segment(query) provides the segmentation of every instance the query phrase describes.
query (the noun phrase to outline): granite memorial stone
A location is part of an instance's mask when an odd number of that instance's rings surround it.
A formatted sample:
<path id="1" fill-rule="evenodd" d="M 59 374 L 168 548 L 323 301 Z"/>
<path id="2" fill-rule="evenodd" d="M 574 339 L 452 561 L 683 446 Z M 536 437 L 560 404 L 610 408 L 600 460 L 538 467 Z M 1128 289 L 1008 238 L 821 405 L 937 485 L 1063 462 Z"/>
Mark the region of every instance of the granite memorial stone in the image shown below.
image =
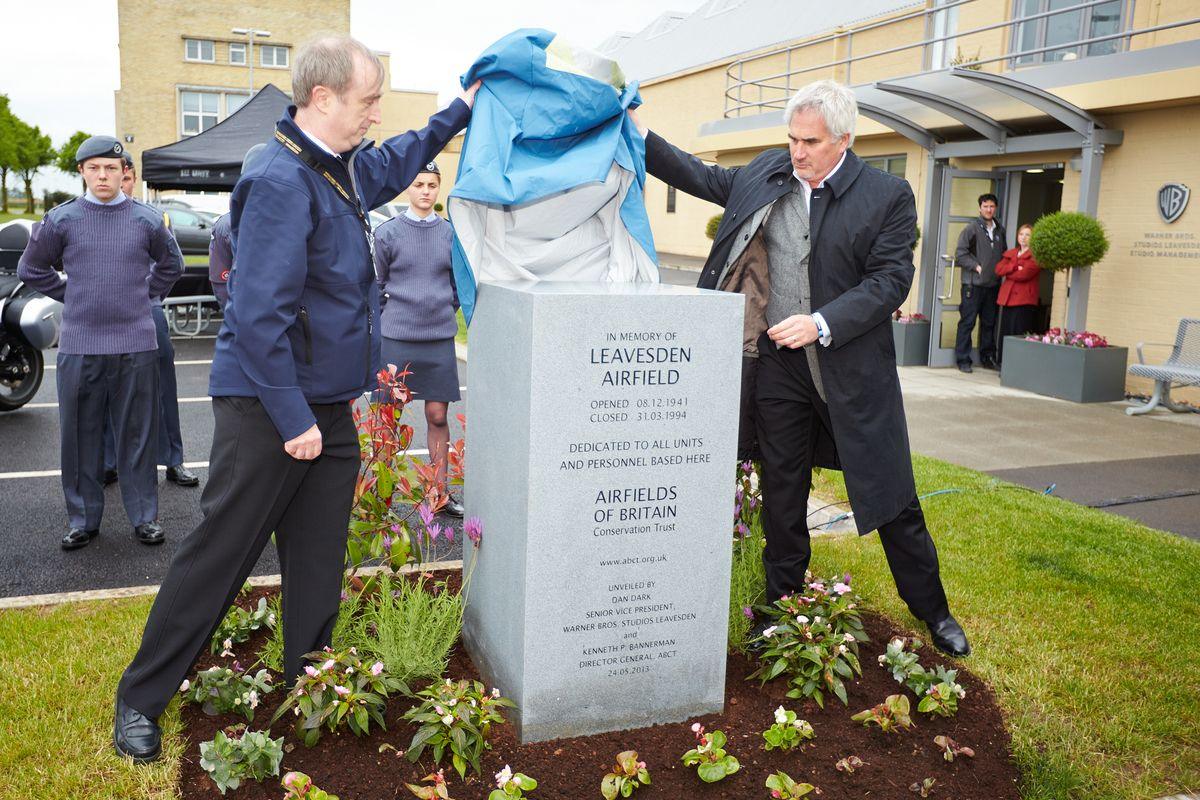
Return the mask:
<path id="1" fill-rule="evenodd" d="M 742 296 L 659 284 L 516 282 L 481 284 L 469 340 L 470 440 L 467 450 L 467 514 L 483 521 L 482 547 L 467 554 L 466 572 L 471 576 L 464 621 L 464 642 L 487 682 L 517 703 L 514 721 L 522 743 L 675 722 L 723 709 L 743 307 Z"/>

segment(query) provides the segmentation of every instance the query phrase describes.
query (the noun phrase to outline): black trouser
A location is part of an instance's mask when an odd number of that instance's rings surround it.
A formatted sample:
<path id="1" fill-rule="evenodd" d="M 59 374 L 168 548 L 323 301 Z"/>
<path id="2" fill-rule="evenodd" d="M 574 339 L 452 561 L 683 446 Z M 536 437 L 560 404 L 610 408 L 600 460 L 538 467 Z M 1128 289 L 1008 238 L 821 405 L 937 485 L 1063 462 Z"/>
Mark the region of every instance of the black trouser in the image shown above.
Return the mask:
<path id="1" fill-rule="evenodd" d="M 955 351 L 957 364 L 966 364 L 971 362 L 971 338 L 977 317 L 980 323 L 979 352 L 981 361 L 996 360 L 996 324 L 998 307 L 997 303 L 999 286 L 981 287 L 963 284 L 959 308 L 960 320 L 958 325 Z"/>
<path id="2" fill-rule="evenodd" d="M 1031 305 L 1007 306 L 1002 308 L 999 326 L 999 353 L 1001 361 L 1003 357 L 1003 342 L 1005 336 L 1020 336 L 1031 332 L 1036 322 L 1037 306 Z"/>
<path id="3" fill-rule="evenodd" d="M 760 360 L 757 379 L 757 428 L 763 468 L 763 517 L 766 545 L 763 556 L 768 603 L 802 589 L 811 554 L 807 508 L 812 475 L 814 443 L 819 430 L 833 431 L 827 404 L 816 394 L 806 356 L 802 350 L 778 349 L 764 337 L 760 342 Z M 936 548 L 926 526 L 918 498 L 914 498 L 895 520 L 879 527 L 880 539 L 899 594 L 915 617 L 930 623 L 938 622 L 950 613 L 940 578 Z"/>
<path id="4" fill-rule="evenodd" d="M 99 530 L 104 508 L 103 474 L 105 425 L 110 419 L 114 432 L 115 462 L 119 473 L 121 496 L 130 522 L 134 527 L 157 519 L 157 475 L 155 454 L 159 419 L 157 352 L 151 350 L 137 353 L 105 355 L 58 354 L 56 376 L 59 401 L 62 483 L 71 528 Z"/>
<path id="5" fill-rule="evenodd" d="M 301 671 L 303 654 L 329 645 L 339 606 L 349 517 L 359 466 L 359 446 L 349 404 L 313 405 L 312 409 L 323 437 L 322 454 L 314 461 L 299 461 L 286 454 L 280 437 L 258 399 L 219 396 L 213 400 L 215 427 L 208 479 L 201 498 L 202 522 L 180 544 L 152 607 L 137 654 L 123 675 L 117 691 L 129 706 L 154 719 L 161 714 L 192 667 L 256 563 L 274 531 L 282 570 L 284 653 L 284 673 L 289 680 Z"/>
<path id="6" fill-rule="evenodd" d="M 157 359 L 159 374 L 159 409 L 160 421 L 157 440 L 157 461 L 164 466 L 177 466 L 183 463 L 182 439 L 178 405 L 177 384 L 174 361 L 175 353 L 170 337 L 169 326 L 162 306 L 157 302 L 151 302 L 151 311 L 155 324 L 158 350 Z M 105 424 L 104 437 L 104 465 L 106 470 L 115 469 L 116 465 L 115 440 L 111 421 Z"/>

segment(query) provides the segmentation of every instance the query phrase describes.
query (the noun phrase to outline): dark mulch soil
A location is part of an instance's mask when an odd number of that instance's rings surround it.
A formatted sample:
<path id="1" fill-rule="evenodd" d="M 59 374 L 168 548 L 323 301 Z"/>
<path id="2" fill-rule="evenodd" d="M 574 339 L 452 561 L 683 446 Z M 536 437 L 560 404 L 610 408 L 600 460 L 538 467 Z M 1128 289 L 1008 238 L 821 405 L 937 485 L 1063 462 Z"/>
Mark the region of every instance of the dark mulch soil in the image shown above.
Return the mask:
<path id="1" fill-rule="evenodd" d="M 834 697 L 823 711 L 815 703 L 787 700 L 784 678 L 764 686 L 746 679 L 755 663 L 736 653 L 728 658 L 725 714 L 696 718 L 709 730 L 724 730 L 730 740 L 726 748 L 742 762 L 741 771 L 716 784 L 704 784 L 679 758 L 694 745 L 691 722 L 520 746 L 508 725 L 495 728 L 491 750 L 483 759 L 484 774 L 461 785 L 446 760 L 454 800 L 484 800 L 493 786 L 491 776 L 506 764 L 539 780 L 530 800 L 577 800 L 600 797 L 599 783 L 618 752 L 633 748 L 648 765 L 653 783 L 636 791 L 635 800 L 706 798 L 768 798 L 764 783 L 769 774 L 782 768 L 796 780 L 809 782 L 820 788 L 822 800 L 849 798 L 912 800 L 910 785 L 929 777 L 937 780 L 930 797 L 940 800 L 1018 800 L 1018 773 L 1010 755 L 1010 740 L 991 689 L 961 668 L 959 680 L 968 692 L 956 717 L 945 719 L 917 713 L 913 702 L 915 728 L 890 736 L 852 723 L 849 716 L 903 690 L 876 661 L 891 636 L 904 634 L 885 618 L 868 614 L 864 620 L 872 641 L 861 648 L 864 676 L 848 687 L 849 707 L 842 706 Z M 388 729 L 364 738 L 325 732 L 316 746 L 308 749 L 293 736 L 288 717 L 273 726 L 274 735 L 286 734 L 283 769 L 308 773 L 318 786 L 346 800 L 386 800 L 413 797 L 404 786 L 437 769 L 428 759 L 416 766 L 392 749 L 379 750 L 385 742 L 403 753 L 416 729 L 400 718 L 410 704 L 402 698 L 391 701 L 386 714 Z M 221 797 L 199 765 L 198 745 L 241 717 L 208 717 L 190 703 L 181 709 L 186 744 L 179 789 L 184 800 Z M 781 704 L 812 723 L 817 738 L 805 748 L 787 753 L 763 750 L 761 732 L 773 723 L 773 710 Z M 226 795 L 234 799 L 281 798 L 278 778 L 249 784 Z M 975 750 L 977 756 L 945 762 L 933 739 L 944 734 Z M 467 654 L 460 647 L 452 656 L 447 677 L 479 677 Z M 237 649 L 242 664 L 251 664 L 265 637 L 262 633 Z M 259 710 L 254 727 L 264 726 L 282 697 L 278 688 Z M 836 771 L 834 763 L 855 754 L 866 764 L 852 775 Z M 926 644 L 920 654 L 923 666 L 951 665 Z M 221 663 L 221 659 L 205 656 L 197 669 Z M 255 602 L 267 591 L 259 589 L 240 602 Z"/>

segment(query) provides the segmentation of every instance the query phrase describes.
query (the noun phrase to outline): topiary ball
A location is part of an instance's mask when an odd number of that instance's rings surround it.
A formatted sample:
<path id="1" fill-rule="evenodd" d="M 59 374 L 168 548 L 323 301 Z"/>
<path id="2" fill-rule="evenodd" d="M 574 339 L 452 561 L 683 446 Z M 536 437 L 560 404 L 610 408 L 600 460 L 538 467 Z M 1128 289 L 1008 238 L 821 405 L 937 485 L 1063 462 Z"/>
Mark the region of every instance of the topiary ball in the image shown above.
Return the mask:
<path id="1" fill-rule="evenodd" d="M 711 240 L 715 240 L 718 229 L 723 217 L 722 213 L 714 216 L 706 223 L 705 236 Z"/>
<path id="2" fill-rule="evenodd" d="M 1034 224 L 1030 245 L 1032 255 L 1041 268 L 1052 271 L 1089 267 L 1101 260 L 1109 249 L 1109 243 L 1102 224 L 1089 215 L 1078 212 L 1056 212 L 1042 217 Z"/>

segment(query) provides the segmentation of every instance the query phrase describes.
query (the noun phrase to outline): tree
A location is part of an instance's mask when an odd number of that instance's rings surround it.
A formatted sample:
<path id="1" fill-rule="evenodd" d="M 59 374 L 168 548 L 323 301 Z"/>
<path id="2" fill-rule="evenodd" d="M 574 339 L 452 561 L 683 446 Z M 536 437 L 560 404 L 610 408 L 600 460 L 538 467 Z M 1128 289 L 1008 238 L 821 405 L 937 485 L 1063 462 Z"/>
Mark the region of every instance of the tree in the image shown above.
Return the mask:
<path id="1" fill-rule="evenodd" d="M 0 94 L 0 212 L 5 213 L 9 212 L 7 179 L 10 171 L 16 169 L 17 161 L 15 116 L 10 112 L 8 95 Z"/>
<path id="2" fill-rule="evenodd" d="M 20 175 L 25 185 L 26 203 L 25 213 L 32 214 L 36 211 L 32 187 L 33 179 L 40 168 L 54 163 L 56 155 L 49 136 L 42 133 L 38 126 L 30 126 L 19 120 L 15 120 L 17 131 L 16 143 L 17 148 L 16 170 Z"/>
<path id="3" fill-rule="evenodd" d="M 1031 236 L 1030 249 L 1035 260 L 1041 268 L 1052 272 L 1066 271 L 1066 285 L 1070 286 L 1070 274 L 1072 269 L 1088 268 L 1100 261 L 1109 250 L 1109 242 L 1102 224 L 1091 216 L 1080 212 L 1063 212 L 1059 211 L 1042 217 L 1034 224 Z"/>
<path id="4" fill-rule="evenodd" d="M 77 131 L 64 143 L 57 153 L 55 165 L 58 169 L 70 175 L 79 175 L 76 161 L 76 155 L 79 147 L 86 139 L 90 138 L 90 134 L 82 131 Z"/>

